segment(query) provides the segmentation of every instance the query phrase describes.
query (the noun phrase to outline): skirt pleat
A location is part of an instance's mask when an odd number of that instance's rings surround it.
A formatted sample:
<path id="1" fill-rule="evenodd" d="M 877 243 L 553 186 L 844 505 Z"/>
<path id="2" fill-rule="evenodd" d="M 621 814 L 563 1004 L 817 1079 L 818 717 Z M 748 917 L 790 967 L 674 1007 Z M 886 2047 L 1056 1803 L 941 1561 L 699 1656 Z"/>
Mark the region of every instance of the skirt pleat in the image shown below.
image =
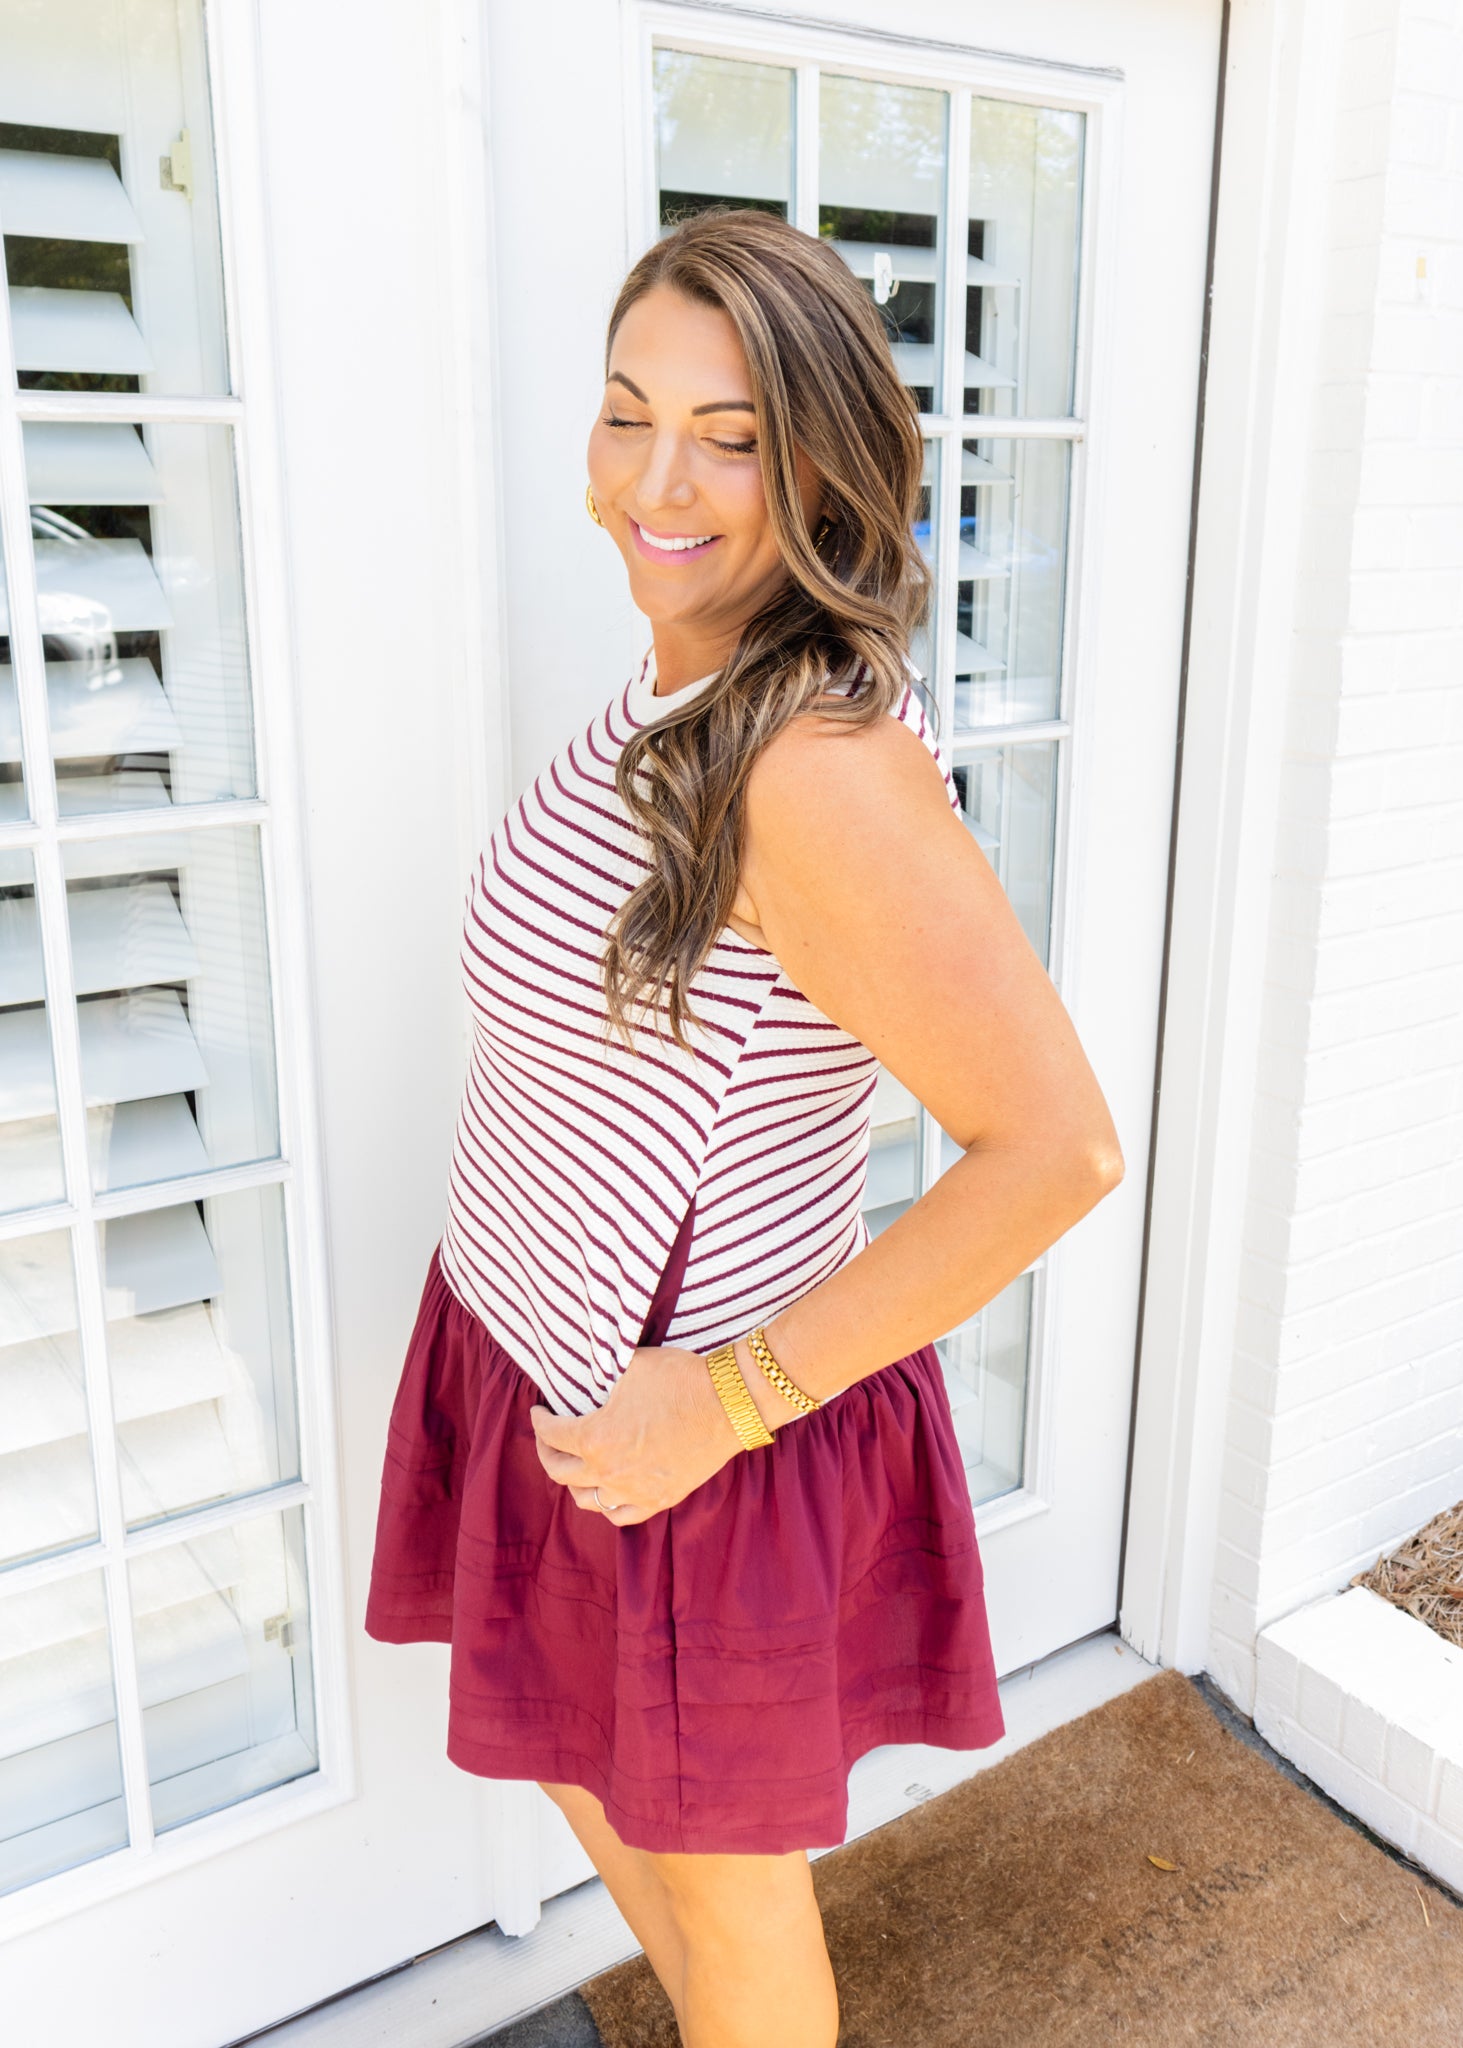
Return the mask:
<path id="1" fill-rule="evenodd" d="M 940 1366 L 932 1345 L 881 1369 L 776 1433 L 772 1445 L 736 1456 L 677 1505 L 625 1529 L 578 1504 L 541 1466 L 529 1411 L 544 1395 L 451 1289 L 434 1252 L 390 1421 L 365 1626 L 378 1641 L 450 1643 L 448 1757 L 483 1777 L 577 1784 L 595 1794 L 623 1842 L 653 1851 L 776 1853 L 838 1845 L 847 1833 L 847 1773 L 857 1758 L 881 1744 L 916 1742 L 957 1749 L 985 1748 L 1003 1734 L 971 1503 Z"/>

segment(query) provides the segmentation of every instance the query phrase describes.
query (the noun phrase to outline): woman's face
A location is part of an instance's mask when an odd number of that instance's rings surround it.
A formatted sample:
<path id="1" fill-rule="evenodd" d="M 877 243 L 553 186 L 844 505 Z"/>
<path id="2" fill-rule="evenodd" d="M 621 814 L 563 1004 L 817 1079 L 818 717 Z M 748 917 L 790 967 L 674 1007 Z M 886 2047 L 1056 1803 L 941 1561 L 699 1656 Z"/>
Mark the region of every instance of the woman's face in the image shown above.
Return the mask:
<path id="1" fill-rule="evenodd" d="M 614 337 L 602 411 L 591 432 L 588 453 L 589 479 L 601 518 L 625 559 L 634 603 L 654 623 L 734 638 L 787 575 L 769 523 L 758 451 L 756 419 L 745 355 L 729 315 L 662 285 L 653 288 L 631 306 Z M 799 453 L 798 466 L 805 517 L 816 527 L 820 484 L 811 464 Z"/>

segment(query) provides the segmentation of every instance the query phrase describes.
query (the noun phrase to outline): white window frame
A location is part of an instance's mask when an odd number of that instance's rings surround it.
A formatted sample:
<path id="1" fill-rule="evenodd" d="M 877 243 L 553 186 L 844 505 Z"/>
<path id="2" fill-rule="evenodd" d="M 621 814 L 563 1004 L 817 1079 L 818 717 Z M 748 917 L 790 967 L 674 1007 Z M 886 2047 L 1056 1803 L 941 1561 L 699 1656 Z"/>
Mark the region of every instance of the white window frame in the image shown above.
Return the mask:
<path id="1" fill-rule="evenodd" d="M 936 603 L 930 626 L 942 745 L 952 766 L 1001 744 L 1041 740 L 1058 741 L 1049 973 L 1069 1005 L 1080 987 L 1081 864 L 1073 856 L 1095 824 L 1086 805 L 1092 722 L 1072 715 L 1087 698 L 1095 665 L 1096 594 L 1084 572 L 1085 505 L 1100 496 L 1097 467 L 1104 459 L 1100 396 L 1108 387 L 1116 298 L 1116 238 L 1109 225 L 1121 149 L 1122 78 L 1115 70 L 1017 59 L 956 44 L 815 25 L 744 6 L 705 7 L 692 0 L 645 0 L 625 13 L 622 84 L 627 136 L 627 218 L 633 238 L 631 260 L 659 233 L 652 86 L 654 48 L 788 67 L 795 73 L 793 223 L 818 234 L 818 82 L 823 71 L 942 90 L 950 97 L 944 219 L 948 223 L 965 217 L 969 172 L 970 102 L 973 97 L 998 98 L 1083 113 L 1085 120 L 1072 416 L 1065 418 L 1000 418 L 964 415 L 948 405 L 964 346 L 965 291 L 952 289 L 946 248 L 939 410 L 920 417 L 922 435 L 942 449 L 934 524 Z M 953 675 L 961 445 L 975 439 L 1062 440 L 1071 446 L 1059 715 L 953 740 Z M 1061 1285 L 1062 1244 L 1034 1260 L 1022 1477 L 1019 1486 L 976 1508 L 981 1537 L 1048 1511 L 1055 1480 L 1053 1417 L 1058 1366 L 1051 1337 Z M 932 1116 L 920 1107 L 920 1191 L 927 1191 L 939 1174 L 939 1138 Z"/>
<path id="2" fill-rule="evenodd" d="M 349 1695 L 336 1412 L 308 918 L 297 879 L 306 872 L 284 521 L 261 136 L 255 0 L 206 0 L 197 62 L 206 69 L 217 169 L 231 396 L 182 397 L 17 391 L 7 305 L 0 304 L 0 497 L 30 821 L 0 828 L 0 850 L 32 851 L 56 1066 L 59 1121 L 71 1200 L 0 1221 L 0 1238 L 76 1228 L 78 1302 L 98 1499 L 99 1539 L 0 1573 L 0 1591 L 18 1591 L 101 1567 L 106 1587 L 130 1843 L 0 1898 L 0 1940 L 11 1937 L 244 1844 L 350 1799 L 357 1788 Z M 34 616 L 34 575 L 22 426 L 33 420 L 189 424 L 232 429 L 238 482 L 246 626 L 256 733 L 257 795 L 250 799 L 59 819 L 51 774 L 46 681 Z M 280 1156 L 112 1195 L 91 1190 L 62 855 L 68 843 L 142 831 L 193 831 L 217 822 L 260 828 L 279 1096 Z M 115 1456 L 96 1225 L 105 1218 L 275 1184 L 284 1190 L 301 1477 L 260 1492 L 127 1532 Z M 303 1509 L 319 1768 L 155 1836 L 127 1586 L 130 1559 L 213 1529 Z M 184 35 L 199 18 L 180 11 Z"/>

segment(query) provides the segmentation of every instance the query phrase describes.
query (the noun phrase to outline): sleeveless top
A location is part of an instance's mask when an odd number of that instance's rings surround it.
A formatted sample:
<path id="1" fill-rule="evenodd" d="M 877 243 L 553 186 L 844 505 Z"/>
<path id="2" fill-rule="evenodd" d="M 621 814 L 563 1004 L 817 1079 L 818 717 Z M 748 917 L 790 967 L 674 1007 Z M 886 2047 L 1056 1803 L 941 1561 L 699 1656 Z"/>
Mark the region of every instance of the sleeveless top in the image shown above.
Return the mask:
<path id="1" fill-rule="evenodd" d="M 683 1280 L 663 1342 L 703 1352 L 770 1318 L 852 1258 L 870 1239 L 862 1213 L 876 1058 L 795 988 L 773 954 L 725 927 L 689 988 L 688 1051 L 637 1017 L 631 1049 L 608 1033 L 600 961 L 607 926 L 648 867 L 645 839 L 614 791 L 614 764 L 629 735 L 714 679 L 656 698 L 652 658 L 550 765 L 495 828 L 468 882 L 461 958 L 472 1021 L 471 1055 L 451 1156 L 447 1218 L 438 1253 L 444 1280 L 563 1415 L 600 1406 L 636 1349 L 671 1248 L 689 1217 L 690 1239 Z M 891 711 L 918 734 L 936 760 L 957 814 L 961 800 L 913 689 Z"/>

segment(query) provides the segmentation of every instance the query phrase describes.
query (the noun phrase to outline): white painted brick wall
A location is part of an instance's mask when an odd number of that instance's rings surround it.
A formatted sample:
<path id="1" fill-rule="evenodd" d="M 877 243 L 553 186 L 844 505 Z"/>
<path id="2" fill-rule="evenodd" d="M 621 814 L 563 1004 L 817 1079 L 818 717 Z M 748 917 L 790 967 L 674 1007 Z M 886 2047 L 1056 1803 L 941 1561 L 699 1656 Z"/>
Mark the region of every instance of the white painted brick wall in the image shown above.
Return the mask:
<path id="1" fill-rule="evenodd" d="M 1454 1888 L 1463 1892 L 1463 1652 L 1364 1589 L 1355 1589 L 1292 1614 L 1265 1630 L 1259 1638 L 1253 1719 L 1262 1734 L 1338 1802 Z"/>
<path id="2" fill-rule="evenodd" d="M 1326 296 L 1316 382 L 1267 963 L 1267 989 L 1214 1598 L 1211 1670 L 1243 1707 L 1254 1704 L 1258 1632 L 1345 1581 L 1463 1491 L 1463 4 L 1458 0 L 1342 0 L 1348 17 L 1334 143 Z M 1341 1741 L 1342 1694 L 1313 1673 L 1291 1709 L 1317 1742 L 1428 1826 L 1462 1835 L 1463 1764 L 1452 1764 L 1418 1806 L 1420 1754 L 1357 1707 Z M 1267 1637 L 1265 1667 L 1276 1684 L 1280 1654 Z"/>

